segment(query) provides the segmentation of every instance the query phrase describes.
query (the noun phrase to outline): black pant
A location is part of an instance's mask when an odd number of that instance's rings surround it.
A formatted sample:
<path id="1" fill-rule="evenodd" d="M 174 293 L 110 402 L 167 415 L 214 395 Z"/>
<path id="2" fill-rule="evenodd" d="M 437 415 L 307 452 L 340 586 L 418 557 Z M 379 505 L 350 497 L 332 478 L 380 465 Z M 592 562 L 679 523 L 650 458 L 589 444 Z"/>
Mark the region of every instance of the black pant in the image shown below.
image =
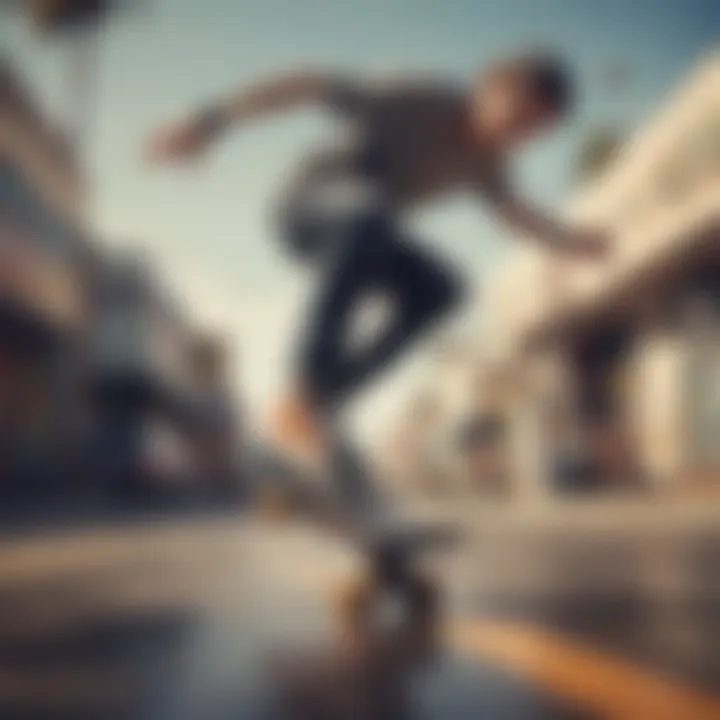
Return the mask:
<path id="1" fill-rule="evenodd" d="M 424 330 L 455 306 L 460 299 L 461 287 L 453 272 L 422 248 L 404 237 L 387 214 L 376 211 L 366 211 L 339 217 L 305 217 L 290 224 L 290 239 L 295 250 L 311 255 L 317 274 L 316 292 L 301 339 L 298 361 L 299 380 L 318 410 L 335 409 L 400 354 Z M 349 323 L 360 302 L 376 291 L 385 295 L 391 300 L 393 310 L 389 326 L 366 347 L 352 353 L 347 343 Z"/>

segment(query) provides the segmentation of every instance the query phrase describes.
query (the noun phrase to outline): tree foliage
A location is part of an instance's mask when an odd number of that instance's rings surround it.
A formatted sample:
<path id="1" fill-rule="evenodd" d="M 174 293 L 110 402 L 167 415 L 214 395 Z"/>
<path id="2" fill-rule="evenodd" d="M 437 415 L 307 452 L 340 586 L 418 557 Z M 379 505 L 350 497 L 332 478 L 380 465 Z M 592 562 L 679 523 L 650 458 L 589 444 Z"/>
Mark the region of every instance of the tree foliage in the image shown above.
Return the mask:
<path id="1" fill-rule="evenodd" d="M 25 4 L 34 25 L 43 32 L 52 33 L 78 29 L 96 24 L 104 20 L 106 15 L 115 3 L 111 0 L 28 0 Z"/>

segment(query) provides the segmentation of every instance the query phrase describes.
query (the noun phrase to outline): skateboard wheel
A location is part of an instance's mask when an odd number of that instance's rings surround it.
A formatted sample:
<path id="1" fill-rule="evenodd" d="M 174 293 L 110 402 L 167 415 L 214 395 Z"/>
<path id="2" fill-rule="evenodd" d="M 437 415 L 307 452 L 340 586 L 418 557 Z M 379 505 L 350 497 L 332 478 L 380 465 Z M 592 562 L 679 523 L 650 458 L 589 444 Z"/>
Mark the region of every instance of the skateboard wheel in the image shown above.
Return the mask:
<path id="1" fill-rule="evenodd" d="M 419 621 L 431 621 L 437 617 L 439 611 L 440 597 L 439 587 L 435 579 L 429 576 L 417 574 L 412 576 L 408 581 L 406 586 L 405 595 L 409 619 Z"/>
<path id="2" fill-rule="evenodd" d="M 439 614 L 439 589 L 434 579 L 424 575 L 413 574 L 401 584 L 387 589 L 387 595 L 375 578 L 369 575 L 354 579 L 342 588 L 339 599 L 339 609 L 343 623 L 353 629 L 370 630 L 382 616 L 383 599 L 398 602 L 399 619 L 402 625 L 431 627 Z"/>
<path id="3" fill-rule="evenodd" d="M 292 515 L 292 504 L 286 494 L 276 489 L 265 489 L 258 494 L 257 505 L 260 516 L 267 519 L 276 520 L 284 520 L 288 518 Z"/>

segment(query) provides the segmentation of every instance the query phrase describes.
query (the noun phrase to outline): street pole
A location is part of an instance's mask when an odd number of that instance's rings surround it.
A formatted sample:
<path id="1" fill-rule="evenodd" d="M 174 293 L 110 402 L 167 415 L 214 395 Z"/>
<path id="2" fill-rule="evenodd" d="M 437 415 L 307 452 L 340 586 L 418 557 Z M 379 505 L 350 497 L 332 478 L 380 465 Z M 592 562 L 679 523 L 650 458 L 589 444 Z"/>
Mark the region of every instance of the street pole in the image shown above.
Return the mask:
<path id="1" fill-rule="evenodd" d="M 81 29 L 71 40 L 68 48 L 69 56 L 67 77 L 69 112 L 69 127 L 72 146 L 84 169 L 86 169 L 87 156 L 97 109 L 98 81 L 98 67 L 100 44 L 98 28 Z"/>
<path id="2" fill-rule="evenodd" d="M 67 127 L 71 151 L 76 160 L 78 171 L 83 182 L 81 216 L 85 222 L 89 221 L 93 206 L 92 191 L 92 184 L 89 180 L 90 168 L 91 148 L 97 114 L 99 86 L 100 30 L 94 26 L 77 29 L 68 40 L 66 63 L 66 81 Z"/>

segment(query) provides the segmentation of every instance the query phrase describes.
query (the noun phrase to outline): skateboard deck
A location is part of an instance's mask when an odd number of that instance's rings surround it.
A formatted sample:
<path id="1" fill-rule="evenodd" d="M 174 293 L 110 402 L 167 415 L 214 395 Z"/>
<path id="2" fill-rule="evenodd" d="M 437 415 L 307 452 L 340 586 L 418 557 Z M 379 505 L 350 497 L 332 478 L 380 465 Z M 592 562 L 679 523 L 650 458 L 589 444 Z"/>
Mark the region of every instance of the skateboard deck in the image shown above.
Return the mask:
<path id="1" fill-rule="evenodd" d="M 419 559 L 432 552 L 451 548 L 460 539 L 456 527 L 450 523 L 401 518 L 381 495 L 375 479 L 368 470 L 360 454 L 345 441 L 335 440 L 325 472 L 315 472 L 302 467 L 277 448 L 266 446 L 262 454 L 260 478 L 290 496 L 295 512 L 310 519 L 357 549 L 367 562 L 361 574 L 347 585 L 339 598 L 338 608 L 346 626 L 365 630 L 370 626 L 383 597 L 391 596 L 401 601 L 407 611 L 407 619 L 420 620 L 423 624 L 436 617 L 439 605 L 437 584 L 420 566 Z"/>
<path id="2" fill-rule="evenodd" d="M 451 547 L 460 537 L 454 524 L 436 521 L 401 518 L 379 493 L 375 481 L 364 464 L 359 453 L 344 442 L 335 444 L 327 471 L 314 472 L 301 466 L 277 448 L 269 445 L 263 448 L 260 474 L 264 483 L 286 494 L 290 499 L 296 513 L 305 516 L 338 535 L 361 551 L 371 556 L 392 551 L 394 555 L 409 558 L 422 553 Z"/>

